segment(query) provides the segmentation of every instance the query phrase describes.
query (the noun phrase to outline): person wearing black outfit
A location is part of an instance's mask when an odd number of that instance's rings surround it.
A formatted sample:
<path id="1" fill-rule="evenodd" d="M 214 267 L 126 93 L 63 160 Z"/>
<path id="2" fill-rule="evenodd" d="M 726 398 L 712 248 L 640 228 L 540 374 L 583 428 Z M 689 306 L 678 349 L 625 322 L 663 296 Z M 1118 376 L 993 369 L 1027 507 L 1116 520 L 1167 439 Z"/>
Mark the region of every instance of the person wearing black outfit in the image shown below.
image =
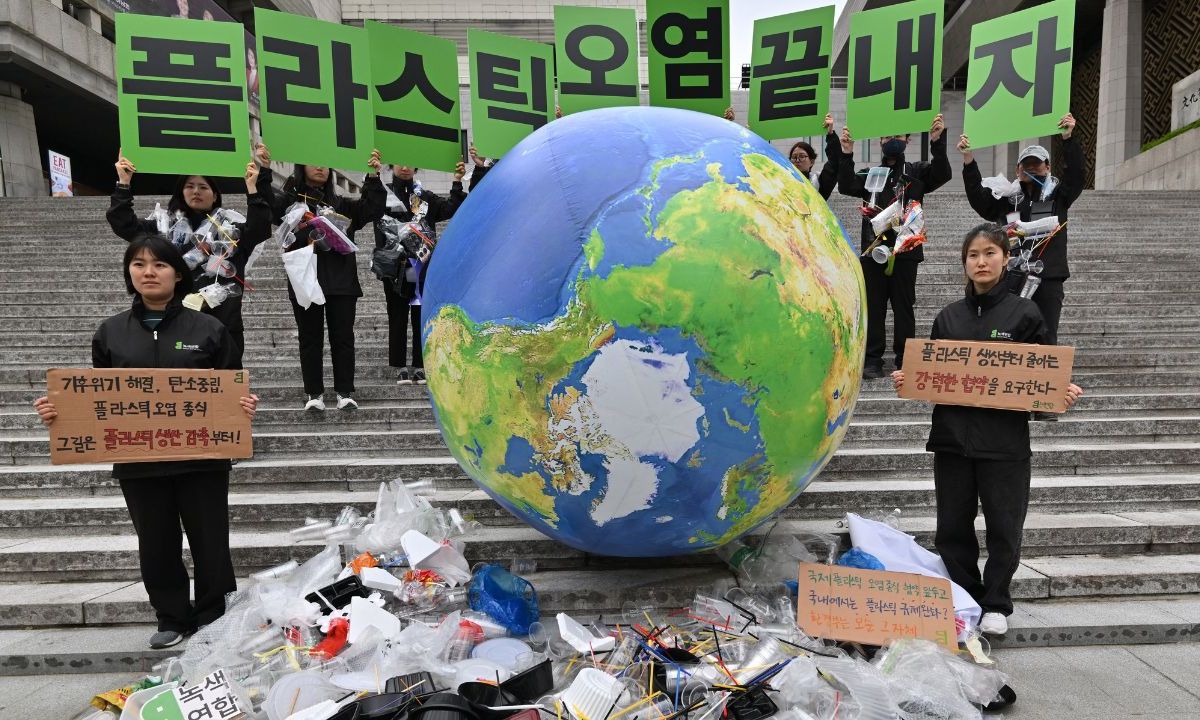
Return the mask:
<path id="1" fill-rule="evenodd" d="M 246 222 L 240 224 L 237 247 L 227 258 L 238 278 L 245 282 L 246 264 L 255 248 L 271 234 L 270 180 L 263 187 L 259 185 L 260 166 L 269 166 L 270 156 L 266 146 L 260 144 L 255 148 L 254 161 L 247 165 L 244 179 L 247 192 Z M 222 196 L 213 178 L 197 175 L 182 175 L 178 180 L 168 203 L 167 211 L 172 218 L 181 213 L 193 231 L 205 223 L 211 213 L 222 206 Z M 120 153 L 116 165 L 118 179 L 106 217 L 115 234 L 128 242 L 145 233 L 156 233 L 158 229 L 154 219 L 140 219 L 134 211 L 131 183 L 136 167 Z M 241 368 L 245 343 L 242 310 L 242 286 L 237 279 L 206 274 L 202 265 L 193 272 L 196 291 L 213 283 L 229 288 L 229 295 L 216 308 L 205 303 L 203 311 L 221 321 L 229 331 L 234 344 L 235 367 Z"/>
<path id="2" fill-rule="evenodd" d="M 946 154 L 945 127 L 940 113 L 934 120 L 929 134 L 931 161 L 906 162 L 904 154 L 908 143 L 909 135 L 888 136 L 880 139 L 883 158 L 881 166 L 889 169 L 885 188 L 876 194 L 875 207 L 868 207 L 872 193 L 865 190 L 865 177 L 855 173 L 852 138 L 848 127 L 842 129 L 837 188 L 841 194 L 860 198 L 864 201 L 861 242 L 862 253 L 876 240 L 870 218 L 899 199 L 902 207 L 909 201 L 923 202 L 926 194 L 935 191 L 951 179 L 951 169 Z M 922 246 L 893 256 L 895 261 L 886 265 L 878 263 L 868 256 L 860 258 L 865 281 L 868 311 L 867 343 L 863 377 L 869 379 L 882 378 L 887 307 L 890 301 L 894 322 L 893 350 L 897 369 L 902 368 L 905 339 L 915 336 L 915 312 L 917 266 L 924 259 Z M 894 248 L 895 230 L 887 230 L 880 244 Z"/>
<path id="3" fill-rule="evenodd" d="M 382 281 L 388 318 L 389 338 L 389 366 L 398 369 L 398 384 L 425 383 L 421 342 L 421 310 L 420 299 L 431 257 L 419 265 L 419 272 L 407 257 L 403 258 L 400 278 L 394 283 L 388 280 Z M 409 166 L 392 165 L 393 179 L 387 188 L 389 192 L 385 214 L 406 224 L 414 219 L 414 204 L 423 215 L 424 229 L 435 238 L 437 224 L 451 219 L 466 196 L 461 183 L 465 174 L 465 163 L 459 162 L 455 170 L 452 186 L 448 197 L 444 198 L 423 189 L 415 177 L 417 169 Z M 378 222 L 375 226 L 375 248 L 383 248 L 388 241 Z M 410 320 L 412 331 L 412 367 L 407 364 L 406 352 Z"/>
<path id="4" fill-rule="evenodd" d="M 298 304 L 289 279 L 288 292 L 298 328 L 300 360 L 306 397 L 305 411 L 320 412 L 325 410 L 323 363 L 324 329 L 328 327 L 338 410 L 356 410 L 358 406 L 354 398 L 355 350 L 354 327 L 357 300 L 362 294 L 355 254 L 341 254 L 330 250 L 318 249 L 316 266 L 318 282 L 325 297 L 324 305 L 312 304 L 307 309 Z M 364 180 L 360 198 L 352 200 L 337 195 L 330 168 L 297 164 L 281 193 L 273 195 L 274 223 L 279 224 L 287 210 L 297 202 L 304 202 L 313 213 L 321 206 L 328 206 L 351 221 L 346 235 L 352 239 L 355 232 L 383 215 L 386 194 L 379 177 L 380 155 L 374 150 L 368 163 L 373 170 Z M 296 232 L 296 240 L 287 250 L 302 247 L 310 242 L 311 226 L 302 226 Z"/>
<path id="5" fill-rule="evenodd" d="M 826 161 L 819 175 L 814 176 L 813 170 L 817 156 L 815 150 L 809 143 L 802 141 L 794 143 L 789 151 L 789 159 L 799 172 L 803 175 L 816 187 L 823 198 L 827 200 L 837 185 L 840 154 L 840 141 L 832 129 L 835 120 L 830 113 L 823 118 L 826 131 Z"/>
<path id="6" fill-rule="evenodd" d="M 934 406 L 927 450 L 934 453 L 934 475 L 937 511 L 935 545 L 953 581 L 969 592 L 985 611 L 979 627 L 983 633 L 1002 635 L 1007 631 L 1007 617 L 1014 610 L 1009 587 L 1020 560 L 1023 526 L 1027 511 L 1031 474 L 1031 447 L 1027 412 L 940 404 Z M 1035 303 L 1010 293 L 1005 275 L 1010 252 L 1006 233 L 1000 225 L 988 223 L 969 230 L 962 246 L 962 261 L 968 281 L 964 298 L 941 309 L 932 326 L 931 339 L 1028 343 L 1042 343 L 1047 329 Z M 988 558 L 981 578 L 978 567 L 979 549 L 974 524 L 979 504 L 984 512 Z M 1068 388 L 1065 405 L 1069 409 L 1084 392 L 1072 383 Z M 898 391 L 905 381 L 903 369 L 891 374 Z"/>
<path id="7" fill-rule="evenodd" d="M 158 631 L 150 639 L 151 648 L 171 647 L 195 630 L 219 618 L 225 612 L 225 595 L 237 589 L 229 547 L 228 498 L 229 460 L 190 460 L 184 461 L 114 463 L 112 474 L 119 481 L 138 539 L 141 576 L 158 619 Z M 94 368 L 236 369 L 235 348 L 228 329 L 214 317 L 182 307 L 182 298 L 192 290 L 192 275 L 172 242 L 158 234 L 143 234 L 129 241 L 124 260 L 126 289 L 134 296 L 131 309 L 104 320 L 91 342 Z M 188 574 L 182 558 L 181 521 L 187 536 L 194 567 L 195 603 L 190 600 Z M 58 414 L 46 396 L 34 401 L 35 410 L 48 427 Z M 252 420 L 257 406 L 257 395 L 241 397 L 242 408 Z"/>
<path id="8" fill-rule="evenodd" d="M 1069 112 L 1059 121 L 1065 159 L 1061 183 L 1052 177 L 1049 153 L 1040 145 L 1029 146 L 1021 152 L 1015 173 L 1021 187 L 1019 195 L 998 198 L 982 184 L 981 172 L 973 157 L 967 136 L 961 136 L 958 147 L 963 157 L 963 181 L 970 205 L 983 219 L 1003 225 L 1017 220 L 1029 222 L 1056 215 L 1060 224 L 1067 222 L 1069 208 L 1083 191 L 1085 162 L 1082 148 L 1072 137 L 1076 121 Z M 1032 297 L 1042 314 L 1047 327 L 1046 344 L 1058 344 L 1058 330 L 1064 297 L 1064 284 L 1070 275 L 1067 256 L 1068 228 L 1060 229 L 1032 259 L 1044 262 L 1040 283 Z M 1019 292 L 1019 282 L 1013 288 Z"/>

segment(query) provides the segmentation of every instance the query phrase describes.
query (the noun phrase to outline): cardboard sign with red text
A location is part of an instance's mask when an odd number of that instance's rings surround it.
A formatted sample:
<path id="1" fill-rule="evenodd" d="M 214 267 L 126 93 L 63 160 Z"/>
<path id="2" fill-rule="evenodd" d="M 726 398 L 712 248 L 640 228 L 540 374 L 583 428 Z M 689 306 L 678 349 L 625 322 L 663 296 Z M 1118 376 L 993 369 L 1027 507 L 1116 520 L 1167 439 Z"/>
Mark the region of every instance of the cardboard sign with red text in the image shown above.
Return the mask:
<path id="1" fill-rule="evenodd" d="M 240 404 L 240 397 L 250 395 L 248 371 L 240 370 L 124 369 L 53 369 L 47 372 L 48 397 L 59 414 L 50 427 L 50 452 L 52 464 L 159 461 L 193 459 L 221 459 L 250 458 L 253 453 L 250 422 Z"/>
<path id="2" fill-rule="evenodd" d="M 903 398 L 929 401 L 933 403 L 1003 409 L 1061 413 L 1066 411 L 1065 397 L 1070 383 L 1075 349 L 1071 347 L 1010 343 L 911 339 L 906 342 L 903 361 L 904 383 L 898 394 Z"/>
<path id="3" fill-rule="evenodd" d="M 811 637 L 881 646 L 894 639 L 905 638 L 927 639 L 953 650 L 957 650 L 957 636 L 951 585 L 948 580 L 915 574 L 870 570 L 815 563 L 801 563 L 799 571 L 798 626 Z"/>

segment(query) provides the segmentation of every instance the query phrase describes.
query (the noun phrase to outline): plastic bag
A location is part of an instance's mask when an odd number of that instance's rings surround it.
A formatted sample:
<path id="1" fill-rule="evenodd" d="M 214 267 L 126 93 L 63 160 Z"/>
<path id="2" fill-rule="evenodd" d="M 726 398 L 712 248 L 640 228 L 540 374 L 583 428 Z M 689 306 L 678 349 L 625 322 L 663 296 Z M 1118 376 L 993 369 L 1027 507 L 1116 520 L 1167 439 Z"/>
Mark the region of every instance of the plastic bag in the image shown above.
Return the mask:
<path id="1" fill-rule="evenodd" d="M 847 567 L 871 570 L 885 570 L 884 565 L 874 556 L 857 547 L 853 547 L 847 551 L 837 560 L 837 565 Z"/>
<path id="2" fill-rule="evenodd" d="M 325 297 L 318 281 L 317 274 L 315 253 L 311 245 L 307 245 L 298 249 L 283 254 L 283 261 L 288 278 L 299 305 L 306 310 L 311 304 L 325 305 Z"/>
<path id="3" fill-rule="evenodd" d="M 501 566 L 488 564 L 477 570 L 469 586 L 468 596 L 471 609 L 484 612 L 503 625 L 513 634 L 518 636 L 528 634 L 530 625 L 539 620 L 540 615 L 536 590 L 527 580 L 511 574 Z"/>
<path id="4" fill-rule="evenodd" d="M 904 639 L 894 641 L 882 652 L 877 655 L 873 663 L 882 672 L 888 683 L 890 693 L 908 720 L 972 720 L 982 717 L 977 705 L 985 705 L 997 697 L 1008 679 L 997 670 L 977 665 L 954 655 L 936 644 L 926 640 Z"/>

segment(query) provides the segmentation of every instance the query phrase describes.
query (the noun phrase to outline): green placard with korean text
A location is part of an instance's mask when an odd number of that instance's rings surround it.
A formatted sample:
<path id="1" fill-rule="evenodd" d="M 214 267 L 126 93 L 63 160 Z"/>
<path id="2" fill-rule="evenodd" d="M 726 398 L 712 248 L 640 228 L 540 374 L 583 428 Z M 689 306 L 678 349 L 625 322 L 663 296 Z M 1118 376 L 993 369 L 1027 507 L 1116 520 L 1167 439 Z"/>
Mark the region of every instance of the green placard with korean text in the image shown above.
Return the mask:
<path id="1" fill-rule="evenodd" d="M 943 2 L 939 0 L 915 0 L 903 4 L 856 13 L 851 17 L 849 71 L 847 101 L 847 124 L 856 139 L 927 131 L 940 110 L 941 64 L 943 29 Z"/>
<path id="2" fill-rule="evenodd" d="M 835 6 L 829 6 L 755 21 L 752 51 L 748 127 L 767 140 L 824 134 L 823 119 L 829 107 L 830 63 Z"/>
<path id="3" fill-rule="evenodd" d="M 729 0 L 646 0 L 646 22 L 650 105 L 687 109 L 720 116 L 730 104 Z"/>
<path id="4" fill-rule="evenodd" d="M 480 154 L 489 157 L 500 157 L 528 135 L 551 120 L 554 112 L 552 78 L 553 48 L 546 44 L 478 30 L 469 30 L 468 39 L 472 102 L 472 140 Z"/>
<path id="5" fill-rule="evenodd" d="M 636 12 L 632 9 L 561 6 L 554 6 L 557 72 L 559 91 L 558 104 L 564 115 L 604 107 L 638 105 L 638 38 Z"/>

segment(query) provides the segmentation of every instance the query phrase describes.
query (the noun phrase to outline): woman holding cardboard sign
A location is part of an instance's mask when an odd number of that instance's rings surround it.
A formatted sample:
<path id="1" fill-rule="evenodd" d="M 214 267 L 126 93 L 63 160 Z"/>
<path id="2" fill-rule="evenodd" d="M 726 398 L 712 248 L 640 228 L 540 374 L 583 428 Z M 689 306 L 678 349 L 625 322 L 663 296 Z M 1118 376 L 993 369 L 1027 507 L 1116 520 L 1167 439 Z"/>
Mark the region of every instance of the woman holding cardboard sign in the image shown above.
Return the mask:
<path id="1" fill-rule="evenodd" d="M 1031 479 L 1029 412 L 938 404 L 934 408 L 927 450 L 934 452 L 934 474 L 937 509 L 935 544 L 953 581 L 969 592 L 983 609 L 980 631 L 999 636 L 1007 632 L 1007 618 L 1014 610 L 1009 585 L 1018 566 Z M 972 228 L 964 240 L 961 253 L 967 279 L 966 297 L 943 308 L 933 323 L 931 339 L 982 341 L 1004 341 L 1041 344 L 1047 331 L 1040 312 L 1032 301 L 1010 293 L 1004 278 L 1009 258 L 1009 242 L 1002 227 L 989 223 Z M 988 558 L 981 578 L 978 566 L 979 549 L 974 523 L 979 504 L 984 512 Z M 1067 390 L 1066 405 L 1069 409 L 1084 392 L 1072 383 Z M 891 374 L 897 391 L 904 385 L 904 371 L 898 370 Z"/>
<path id="2" fill-rule="evenodd" d="M 229 547 L 228 500 L 229 460 L 186 460 L 163 462 L 114 463 L 113 477 L 118 479 L 137 534 L 142 579 L 158 619 L 158 631 L 150 639 L 151 648 L 169 648 L 200 627 L 218 619 L 225 611 L 225 594 L 237 589 Z M 173 244 L 162 235 L 144 234 L 131 240 L 125 253 L 124 272 L 127 291 L 134 296 L 132 308 L 102 322 L 91 343 L 94 368 L 236 369 L 234 346 L 227 328 L 217 319 L 182 306 L 182 300 L 193 288 L 191 271 Z M 181 521 L 187 536 L 195 570 L 195 603 L 190 598 L 188 574 L 182 558 Z M 33 403 L 43 423 L 50 426 L 58 413 L 47 397 L 40 397 Z M 241 405 L 251 420 L 256 412 L 257 396 L 241 397 Z"/>

